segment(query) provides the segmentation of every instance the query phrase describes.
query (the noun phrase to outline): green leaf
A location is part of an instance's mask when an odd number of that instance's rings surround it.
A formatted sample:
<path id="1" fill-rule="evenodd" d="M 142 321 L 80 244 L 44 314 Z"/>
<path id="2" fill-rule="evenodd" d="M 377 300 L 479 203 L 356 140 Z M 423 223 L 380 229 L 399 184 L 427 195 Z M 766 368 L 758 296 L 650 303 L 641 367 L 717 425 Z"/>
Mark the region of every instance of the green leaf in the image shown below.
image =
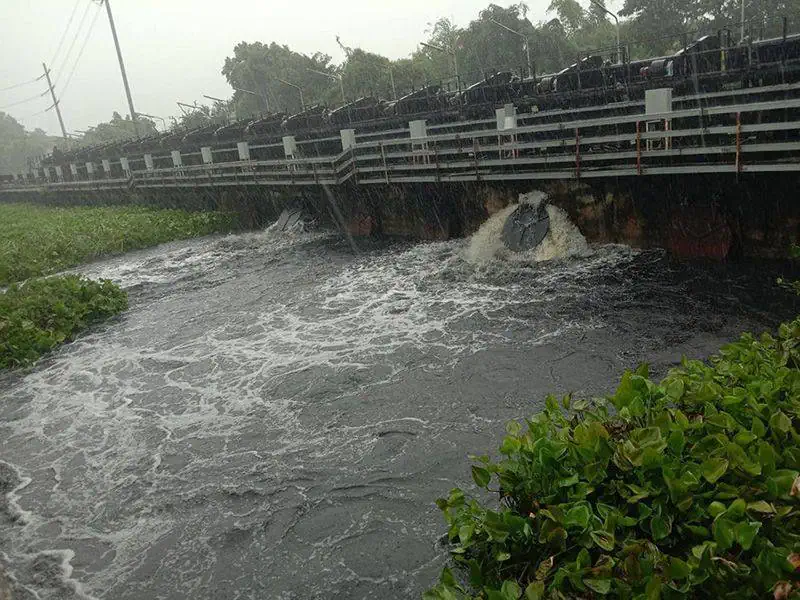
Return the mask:
<path id="1" fill-rule="evenodd" d="M 474 465 L 472 467 L 472 475 L 473 479 L 478 487 L 485 488 L 487 487 L 491 479 L 491 475 L 489 471 L 485 468 Z"/>
<path id="2" fill-rule="evenodd" d="M 450 568 L 446 567 L 442 569 L 439 582 L 447 586 L 454 587 L 458 586 L 457 582 Z"/>
<path id="3" fill-rule="evenodd" d="M 519 436 L 522 430 L 522 426 L 516 421 L 510 421 L 506 423 L 506 431 L 509 435 L 514 436 Z"/>
<path id="4" fill-rule="evenodd" d="M 584 530 L 588 525 L 591 513 L 589 509 L 586 505 L 577 505 L 570 509 L 566 514 L 564 523 L 566 527 L 576 526 Z"/>
<path id="5" fill-rule="evenodd" d="M 651 576 L 646 586 L 645 592 L 645 596 L 647 600 L 660 600 L 661 596 L 661 588 L 662 584 L 660 578 Z"/>
<path id="6" fill-rule="evenodd" d="M 749 550 L 752 546 L 754 540 L 762 524 L 758 522 L 741 522 L 736 525 L 735 532 L 735 539 L 744 550 Z"/>
<path id="7" fill-rule="evenodd" d="M 657 541 L 668 536 L 670 532 L 670 527 L 667 521 L 659 515 L 655 515 L 650 522 L 650 528 L 654 540 Z"/>
<path id="8" fill-rule="evenodd" d="M 613 534 L 602 530 L 595 530 L 590 533 L 591 539 L 601 548 L 607 551 L 611 551 L 614 549 L 615 539 Z"/>
<path id="9" fill-rule="evenodd" d="M 712 529 L 715 541 L 717 542 L 719 551 L 723 552 L 732 546 L 736 538 L 734 523 L 728 519 L 724 518 L 719 518 L 712 524 Z"/>
<path id="10" fill-rule="evenodd" d="M 751 431 L 755 436 L 759 438 L 763 438 L 766 434 L 766 428 L 762 421 L 758 417 L 754 416 L 752 423 Z"/>
<path id="11" fill-rule="evenodd" d="M 458 531 L 459 540 L 462 545 L 468 544 L 474 532 L 475 527 L 474 524 L 470 524 L 466 525 L 462 525 Z"/>
<path id="12" fill-rule="evenodd" d="M 524 595 L 525 600 L 543 600 L 545 592 L 545 584 L 541 581 L 536 581 L 531 583 L 526 587 Z"/>
<path id="13" fill-rule="evenodd" d="M 551 557 L 540 562 L 535 573 L 535 577 L 537 581 L 542 581 L 547 578 L 554 565 L 554 558 L 552 555 Z"/>
<path id="14" fill-rule="evenodd" d="M 690 569 L 687 563 L 676 557 L 670 557 L 669 573 L 670 579 L 686 579 L 690 573 Z"/>
<path id="15" fill-rule="evenodd" d="M 458 600 L 458 599 L 453 590 L 442 584 L 440 584 L 430 590 L 426 591 L 423 595 L 423 600 Z"/>
<path id="16" fill-rule="evenodd" d="M 589 553 L 586 548 L 582 548 L 578 554 L 576 561 L 576 565 L 577 569 L 582 569 L 591 566 L 591 558 Z"/>
<path id="17" fill-rule="evenodd" d="M 784 412 L 779 410 L 771 416 L 769 423 L 772 429 L 785 434 L 789 432 L 792 428 L 792 424 L 791 420 Z"/>
<path id="18" fill-rule="evenodd" d="M 579 481 L 579 475 L 576 473 L 569 477 L 565 478 L 558 481 L 558 487 L 570 487 L 576 485 Z"/>
<path id="19" fill-rule="evenodd" d="M 742 498 L 737 498 L 731 503 L 726 512 L 726 516 L 730 518 L 738 518 L 743 517 L 746 509 L 746 503 Z"/>
<path id="20" fill-rule="evenodd" d="M 492 540 L 502 543 L 506 540 L 510 532 L 510 530 L 503 518 L 499 514 L 492 511 L 487 511 L 485 517 L 483 527 Z"/>
<path id="21" fill-rule="evenodd" d="M 667 396 L 672 400 L 676 402 L 683 396 L 685 387 L 683 379 L 677 378 L 672 380 L 667 384 L 666 391 Z"/>
<path id="22" fill-rule="evenodd" d="M 503 562 L 508 560 L 511 558 L 511 554 L 507 552 L 501 551 L 502 552 L 497 552 L 494 557 L 494 559 L 498 562 Z"/>
<path id="23" fill-rule="evenodd" d="M 518 600 L 522 594 L 522 590 L 516 581 L 511 580 L 507 580 L 503 582 L 501 589 L 501 593 L 505 600 Z"/>
<path id="24" fill-rule="evenodd" d="M 518 452 L 521 447 L 521 443 L 519 439 L 515 437 L 510 436 L 506 436 L 500 448 L 500 452 L 505 455 L 509 456 Z"/>
<path id="25" fill-rule="evenodd" d="M 668 446 L 672 452 L 676 455 L 680 456 L 681 455 L 686 442 L 685 436 L 683 432 L 684 431 L 676 430 L 671 432 L 668 438 Z"/>
<path id="26" fill-rule="evenodd" d="M 701 472 L 704 478 L 710 483 L 715 483 L 718 479 L 724 475 L 728 468 L 729 463 L 726 459 L 716 458 L 709 458 L 704 461 L 701 466 Z"/>
<path id="27" fill-rule="evenodd" d="M 694 525 L 689 524 L 684 526 L 687 530 L 695 536 L 703 538 L 706 538 L 710 536 L 710 532 L 706 527 Z"/>
<path id="28" fill-rule="evenodd" d="M 763 500 L 752 502 L 747 504 L 747 510 L 755 512 L 768 514 L 769 513 L 774 513 L 775 511 L 774 507 L 769 503 Z"/>
<path id="29" fill-rule="evenodd" d="M 712 501 L 708 507 L 708 511 L 711 516 L 715 518 L 726 510 L 726 508 L 723 503 L 716 501 Z"/>
<path id="30" fill-rule="evenodd" d="M 604 595 L 608 594 L 611 588 L 611 579 L 584 579 L 583 582 L 585 585 L 595 592 L 599 594 Z"/>

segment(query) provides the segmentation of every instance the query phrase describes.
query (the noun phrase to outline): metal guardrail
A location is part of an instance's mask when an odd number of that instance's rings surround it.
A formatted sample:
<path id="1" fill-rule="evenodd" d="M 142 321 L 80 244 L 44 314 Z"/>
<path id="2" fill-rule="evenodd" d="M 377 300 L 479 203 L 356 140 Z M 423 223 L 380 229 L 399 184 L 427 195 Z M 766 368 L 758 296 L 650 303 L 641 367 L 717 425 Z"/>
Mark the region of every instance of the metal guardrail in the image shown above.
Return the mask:
<path id="1" fill-rule="evenodd" d="M 498 131 L 496 119 L 430 126 L 425 137 L 412 139 L 410 129 L 356 135 L 355 144 L 344 151 L 327 156 L 274 159 L 230 160 L 216 163 L 134 169 L 122 177 L 120 159 L 113 160 L 109 176 L 83 176 L 67 181 L 34 181 L 0 184 L 0 192 L 193 187 L 339 185 L 351 179 L 358 184 L 564 179 L 707 173 L 783 172 L 800 170 L 800 83 L 679 97 L 672 100 L 674 111 L 645 115 L 643 102 L 585 108 L 572 111 L 554 111 L 517 115 L 516 128 Z M 302 141 L 303 147 L 334 142 L 337 138 Z M 170 159 L 170 155 L 153 156 L 154 164 Z M 237 148 L 219 149 L 215 153 L 236 152 Z M 130 159 L 131 168 L 145 161 Z M 200 155 L 192 151 L 183 157 Z M 762 100 L 775 95 L 778 99 Z"/>

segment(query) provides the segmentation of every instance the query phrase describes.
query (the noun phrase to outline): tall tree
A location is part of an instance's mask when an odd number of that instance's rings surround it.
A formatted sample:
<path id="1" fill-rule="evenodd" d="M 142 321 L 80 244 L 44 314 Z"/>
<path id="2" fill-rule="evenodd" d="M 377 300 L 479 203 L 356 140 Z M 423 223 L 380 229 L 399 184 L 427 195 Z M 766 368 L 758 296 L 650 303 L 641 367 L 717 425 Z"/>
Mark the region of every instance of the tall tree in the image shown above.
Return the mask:
<path id="1" fill-rule="evenodd" d="M 241 42 L 235 47 L 233 56 L 226 58 L 222 73 L 233 88 L 247 91 L 235 91 L 233 98 L 237 115 L 245 116 L 278 111 L 292 113 L 300 111 L 300 98 L 296 89 L 280 81 L 281 79 L 303 88 L 306 104 L 323 103 L 333 103 L 339 94 L 339 84 L 329 78 L 312 72 L 317 71 L 336 77 L 340 72 L 331 62 L 331 57 L 320 52 L 309 56 L 296 52 L 284 45 Z"/>
<path id="2" fill-rule="evenodd" d="M 63 143 L 63 139 L 47 135 L 43 130 L 39 129 L 29 132 L 9 114 L 0 111 L 0 174 L 12 174 L 28 172 L 36 159 L 50 152 L 57 143 Z"/>
<path id="3" fill-rule="evenodd" d="M 85 133 L 80 144 L 87 145 L 103 144 L 118 141 L 123 141 L 137 137 L 137 129 L 129 115 L 127 115 L 123 118 L 118 112 L 114 111 L 111 119 L 107 122 L 102 122 L 91 128 Z M 157 130 L 154 122 L 148 118 L 137 116 L 138 126 L 138 135 L 145 136 L 155 134 Z"/>

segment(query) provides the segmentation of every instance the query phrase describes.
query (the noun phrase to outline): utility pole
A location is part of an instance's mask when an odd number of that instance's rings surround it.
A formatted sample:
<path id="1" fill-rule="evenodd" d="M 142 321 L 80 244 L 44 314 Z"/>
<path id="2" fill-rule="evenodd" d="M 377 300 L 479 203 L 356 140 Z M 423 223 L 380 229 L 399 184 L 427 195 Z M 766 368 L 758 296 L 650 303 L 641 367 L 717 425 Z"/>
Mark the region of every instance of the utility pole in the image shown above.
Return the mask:
<path id="1" fill-rule="evenodd" d="M 617 51 L 617 64 L 623 64 L 622 52 L 620 38 L 620 27 L 619 20 L 617 15 L 606 8 L 605 5 L 598 0 L 589 0 L 591 4 L 595 6 L 605 13 L 612 17 L 615 21 L 616 25 Z"/>
<path id="2" fill-rule="evenodd" d="M 345 96 L 345 93 L 343 85 L 343 78 L 341 74 L 334 75 L 325 72 L 307 68 L 306 70 L 313 73 L 326 77 L 334 81 L 338 80 L 343 101 L 343 105 L 347 105 L 347 100 Z"/>
<path id="3" fill-rule="evenodd" d="M 55 95 L 53 86 L 51 82 L 50 75 L 45 63 L 43 62 L 42 64 L 49 89 L 53 101 L 53 105 L 56 111 L 58 118 L 63 137 L 68 142 L 68 136 L 64 124 L 59 105 L 59 101 L 57 100 Z"/>
<path id="4" fill-rule="evenodd" d="M 389 66 L 388 71 L 390 79 L 391 87 L 394 101 L 395 100 L 397 100 L 397 95 L 394 78 L 393 75 L 393 70 L 391 66 Z"/>
<path id="5" fill-rule="evenodd" d="M 745 0 L 741 0 L 741 25 L 740 23 L 741 28 L 740 43 L 744 43 L 745 33 Z"/>
<path id="6" fill-rule="evenodd" d="M 298 85 L 282 79 L 276 78 L 277 81 L 291 87 L 296 89 L 299 93 L 300 100 L 301 106 L 301 111 L 305 111 L 304 97 L 302 88 Z"/>
<path id="7" fill-rule="evenodd" d="M 420 45 L 437 51 L 443 53 L 449 54 L 453 57 L 454 65 L 455 76 L 459 93 L 461 92 L 461 82 L 458 69 L 457 53 L 454 45 L 452 49 L 447 49 L 443 47 L 436 45 L 424 42 L 420 42 Z"/>
<path id="8" fill-rule="evenodd" d="M 528 36 L 517 31 L 507 26 L 492 18 L 490 21 L 494 24 L 503 29 L 509 32 L 522 38 L 524 42 L 527 60 L 528 72 L 528 77 L 534 77 L 533 67 L 530 53 L 529 40 Z"/>
<path id="9" fill-rule="evenodd" d="M 110 6 L 109 0 L 101 0 L 105 5 L 115 46 L 128 103 L 131 117 L 137 137 L 140 135 L 137 119 L 137 115 L 135 111 L 127 76 L 121 51 L 115 26 Z"/>

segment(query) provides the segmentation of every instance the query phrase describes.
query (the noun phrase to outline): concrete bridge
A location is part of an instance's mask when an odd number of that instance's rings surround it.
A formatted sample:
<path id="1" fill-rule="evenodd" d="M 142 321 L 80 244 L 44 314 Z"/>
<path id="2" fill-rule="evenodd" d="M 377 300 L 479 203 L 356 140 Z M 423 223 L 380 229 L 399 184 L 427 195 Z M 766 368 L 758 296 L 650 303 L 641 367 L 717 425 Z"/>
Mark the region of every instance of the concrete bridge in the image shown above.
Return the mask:
<path id="1" fill-rule="evenodd" d="M 337 136 L 284 137 L 279 143 L 255 144 L 246 141 L 188 151 L 170 150 L 138 156 L 109 156 L 96 161 L 43 168 L 0 184 L 0 199 L 74 203 L 143 202 L 160 205 L 235 210 L 248 215 L 254 225 L 274 220 L 288 203 L 301 204 L 317 216 L 357 234 L 401 234 L 426 239 L 439 239 L 471 233 L 493 212 L 533 187 L 546 188 L 591 241 L 664 246 L 681 255 L 722 257 L 731 254 L 781 256 L 800 235 L 800 204 L 794 201 L 800 168 L 800 82 L 673 97 L 671 88 L 648 90 L 645 99 L 565 110 L 519 112 L 510 104 L 496 110 L 495 118 L 432 124 L 416 119 L 406 127 L 380 131 L 341 130 Z"/>
<path id="2" fill-rule="evenodd" d="M 410 121 L 407 128 L 364 133 L 351 129 L 341 130 L 339 137 L 314 138 L 298 141 L 292 136 L 283 136 L 282 143 L 259 145 L 242 141 L 224 148 L 198 147 L 195 152 L 167 151 L 162 154 L 102 158 L 99 162 L 69 163 L 67 172 L 60 166 L 40 168 L 0 186 L 3 195 L 36 190 L 55 192 L 141 188 L 217 188 L 263 186 L 337 186 L 352 180 L 356 184 L 477 182 L 542 180 L 549 181 L 675 175 L 763 173 L 800 170 L 800 84 L 793 83 L 676 97 L 669 88 L 648 90 L 645 101 L 615 103 L 579 109 L 518 113 L 514 104 L 497 109 L 496 118 L 429 125 L 423 120 Z M 283 158 L 265 158 L 282 152 Z"/>

